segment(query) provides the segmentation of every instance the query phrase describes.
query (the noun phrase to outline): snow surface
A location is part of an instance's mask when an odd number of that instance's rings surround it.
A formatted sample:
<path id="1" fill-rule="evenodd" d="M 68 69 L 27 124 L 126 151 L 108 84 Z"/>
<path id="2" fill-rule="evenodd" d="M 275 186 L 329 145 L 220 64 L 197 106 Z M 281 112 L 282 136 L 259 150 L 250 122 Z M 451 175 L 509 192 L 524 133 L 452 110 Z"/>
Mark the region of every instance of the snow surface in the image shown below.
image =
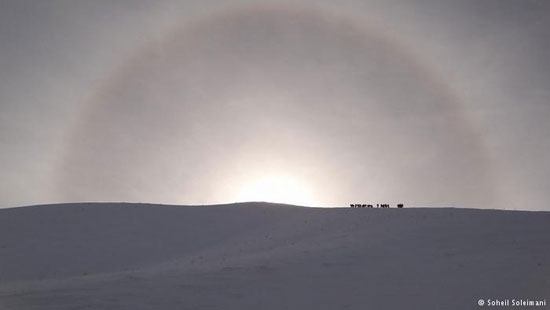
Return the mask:
<path id="1" fill-rule="evenodd" d="M 481 298 L 511 298 L 550 299 L 550 212 L 533 212 L 440 208 L 388 209 L 308 208 L 262 203 L 251 203 L 211 206 L 176 206 L 137 204 L 105 204 L 92 203 L 37 206 L 0 210 L 0 309 L 278 309 L 478 309 L 477 301 Z"/>

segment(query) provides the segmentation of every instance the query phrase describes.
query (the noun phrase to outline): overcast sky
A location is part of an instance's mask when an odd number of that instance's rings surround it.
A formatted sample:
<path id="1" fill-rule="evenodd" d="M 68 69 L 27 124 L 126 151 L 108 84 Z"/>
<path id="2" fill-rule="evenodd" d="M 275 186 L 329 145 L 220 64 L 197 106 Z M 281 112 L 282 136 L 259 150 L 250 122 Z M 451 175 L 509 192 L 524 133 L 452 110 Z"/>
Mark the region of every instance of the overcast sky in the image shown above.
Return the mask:
<path id="1" fill-rule="evenodd" d="M 129 201 L 183 204 L 204 204 L 251 200 L 277 200 L 323 206 L 386 202 L 423 206 L 456 206 L 513 209 L 550 210 L 550 29 L 550 2 L 541 0 L 383 1 L 222 1 L 124 0 L 108 1 L 0 0 L 0 207 L 75 201 Z"/>

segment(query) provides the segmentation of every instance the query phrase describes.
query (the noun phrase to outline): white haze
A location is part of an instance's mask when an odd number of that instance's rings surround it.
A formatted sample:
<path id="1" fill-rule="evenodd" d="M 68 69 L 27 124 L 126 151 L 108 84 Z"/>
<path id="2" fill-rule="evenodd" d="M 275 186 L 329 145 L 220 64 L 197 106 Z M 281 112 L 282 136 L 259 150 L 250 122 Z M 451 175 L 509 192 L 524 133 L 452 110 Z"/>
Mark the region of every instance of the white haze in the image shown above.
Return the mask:
<path id="1" fill-rule="evenodd" d="M 290 3 L 259 1 L 118 1 L 4 1 L 0 2 L 0 150 L 0 205 L 4 207 L 49 202 L 90 201 L 141 201 L 195 204 L 237 201 L 244 185 L 269 174 L 285 174 L 308 189 L 312 205 L 341 205 L 357 201 L 403 202 L 415 205 L 450 205 L 515 209 L 546 210 L 550 183 L 549 96 L 549 5 L 539 1 L 340 1 L 338 5 L 328 1 L 297 1 Z"/>

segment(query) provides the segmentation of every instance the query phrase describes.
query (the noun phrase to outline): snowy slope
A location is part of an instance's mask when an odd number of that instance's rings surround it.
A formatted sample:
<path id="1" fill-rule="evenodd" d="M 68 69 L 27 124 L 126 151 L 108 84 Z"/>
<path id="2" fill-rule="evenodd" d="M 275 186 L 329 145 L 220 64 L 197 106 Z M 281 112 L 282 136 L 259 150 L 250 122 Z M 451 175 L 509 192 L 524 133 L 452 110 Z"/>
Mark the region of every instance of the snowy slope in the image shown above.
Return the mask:
<path id="1" fill-rule="evenodd" d="M 327 309 L 477 309 L 478 299 L 499 298 L 550 299 L 550 213 L 442 208 L 426 209 L 389 209 L 307 208 L 260 203 L 213 206 L 170 206 L 139 204 L 70 204 L 27 207 L 0 210 L 0 309 Z"/>

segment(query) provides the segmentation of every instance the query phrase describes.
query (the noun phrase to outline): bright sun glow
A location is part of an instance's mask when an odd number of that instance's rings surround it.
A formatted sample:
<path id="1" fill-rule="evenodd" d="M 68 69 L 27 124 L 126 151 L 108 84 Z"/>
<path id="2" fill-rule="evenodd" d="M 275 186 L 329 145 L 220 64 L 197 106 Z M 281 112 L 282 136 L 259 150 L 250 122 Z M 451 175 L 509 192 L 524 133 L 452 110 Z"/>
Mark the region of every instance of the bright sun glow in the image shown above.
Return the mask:
<path id="1" fill-rule="evenodd" d="M 295 178 L 281 175 L 268 175 L 259 178 L 256 180 L 245 183 L 236 197 L 238 201 L 260 201 L 282 203 L 301 205 L 312 205 L 314 198 L 310 190 L 306 187 L 304 183 Z"/>

